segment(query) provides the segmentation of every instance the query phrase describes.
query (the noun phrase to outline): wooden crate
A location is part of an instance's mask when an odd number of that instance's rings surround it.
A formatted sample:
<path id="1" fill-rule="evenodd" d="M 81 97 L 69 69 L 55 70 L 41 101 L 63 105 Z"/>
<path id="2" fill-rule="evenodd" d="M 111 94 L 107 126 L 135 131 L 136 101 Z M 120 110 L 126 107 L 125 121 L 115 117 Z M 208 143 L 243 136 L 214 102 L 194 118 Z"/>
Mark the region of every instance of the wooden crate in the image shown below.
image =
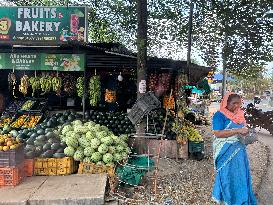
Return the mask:
<path id="1" fill-rule="evenodd" d="M 138 154 L 150 154 L 150 156 L 157 156 L 161 140 L 157 139 L 153 139 L 144 137 L 133 137 L 129 139 L 129 146 L 133 148 Z M 175 159 L 188 159 L 188 143 L 187 141 L 185 145 L 178 144 L 176 140 L 162 140 L 161 150 L 160 155 L 160 157 L 165 157 Z"/>

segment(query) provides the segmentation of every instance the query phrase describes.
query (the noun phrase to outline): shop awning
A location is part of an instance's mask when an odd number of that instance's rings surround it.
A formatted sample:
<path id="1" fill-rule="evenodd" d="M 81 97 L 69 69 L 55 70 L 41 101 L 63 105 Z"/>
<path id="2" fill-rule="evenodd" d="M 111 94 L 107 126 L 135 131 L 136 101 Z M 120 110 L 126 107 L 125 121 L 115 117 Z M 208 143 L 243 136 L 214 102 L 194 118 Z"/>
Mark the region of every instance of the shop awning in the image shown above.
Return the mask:
<path id="1" fill-rule="evenodd" d="M 13 47 L 13 49 L 11 45 L 6 45 L 0 46 L 0 52 L 19 52 L 29 53 L 33 52 L 50 53 L 58 53 L 62 54 L 71 53 L 86 53 L 86 62 L 87 70 L 92 69 L 106 69 L 110 71 L 117 69 L 137 69 L 137 55 L 119 44 L 115 43 L 100 43 L 96 44 L 86 43 L 75 43 L 69 42 L 68 44 L 59 46 L 51 47 Z M 148 71 L 162 71 L 167 69 L 171 72 L 187 72 L 187 65 L 186 61 L 181 61 L 170 59 L 161 58 L 153 57 L 148 57 L 147 66 Z M 194 64 L 190 64 L 190 84 L 194 84 L 208 75 L 208 74 L 211 69 L 207 67 L 201 66 Z"/>

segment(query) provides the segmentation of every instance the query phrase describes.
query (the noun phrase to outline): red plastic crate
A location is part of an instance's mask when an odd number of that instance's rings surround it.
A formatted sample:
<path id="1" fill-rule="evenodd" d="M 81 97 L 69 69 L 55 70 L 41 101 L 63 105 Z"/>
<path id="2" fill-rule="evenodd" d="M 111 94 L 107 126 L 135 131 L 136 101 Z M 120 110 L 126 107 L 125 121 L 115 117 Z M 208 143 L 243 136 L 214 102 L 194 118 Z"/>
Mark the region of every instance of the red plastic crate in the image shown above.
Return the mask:
<path id="1" fill-rule="evenodd" d="M 24 163 L 23 163 L 17 167 L 10 167 L 0 168 L 0 187 L 7 186 L 15 186 L 22 182 L 22 179 L 23 181 L 25 175 L 24 174 Z"/>
<path id="2" fill-rule="evenodd" d="M 26 159 L 24 162 L 24 169 L 25 175 L 26 177 L 30 177 L 33 176 L 34 172 L 34 160 L 32 159 Z"/>

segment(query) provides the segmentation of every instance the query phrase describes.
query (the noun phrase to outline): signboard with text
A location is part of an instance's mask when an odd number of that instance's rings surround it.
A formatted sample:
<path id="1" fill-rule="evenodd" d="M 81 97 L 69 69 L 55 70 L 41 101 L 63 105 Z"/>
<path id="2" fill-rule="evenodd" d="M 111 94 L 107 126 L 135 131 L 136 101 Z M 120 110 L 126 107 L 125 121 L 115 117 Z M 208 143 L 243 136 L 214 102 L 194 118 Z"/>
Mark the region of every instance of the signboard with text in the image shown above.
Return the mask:
<path id="1" fill-rule="evenodd" d="M 86 7 L 0 7 L 0 43 L 21 44 L 33 44 L 31 45 L 40 44 L 62 44 L 68 41 L 74 41 L 87 42 L 87 11 Z"/>
<path id="2" fill-rule="evenodd" d="M 3 69 L 27 70 L 45 70 L 68 71 L 84 71 L 85 65 L 85 54 L 57 54 L 35 53 L 0 53 L 0 70 Z"/>

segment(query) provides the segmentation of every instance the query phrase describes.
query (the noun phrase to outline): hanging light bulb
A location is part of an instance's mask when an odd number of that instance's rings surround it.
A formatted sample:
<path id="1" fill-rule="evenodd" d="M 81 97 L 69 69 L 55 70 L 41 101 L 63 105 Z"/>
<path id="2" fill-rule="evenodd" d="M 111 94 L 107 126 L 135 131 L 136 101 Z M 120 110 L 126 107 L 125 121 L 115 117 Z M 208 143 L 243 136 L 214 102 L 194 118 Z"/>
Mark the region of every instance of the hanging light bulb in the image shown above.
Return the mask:
<path id="1" fill-rule="evenodd" d="M 120 74 L 118 76 L 118 81 L 123 81 L 123 78 L 120 71 Z"/>

